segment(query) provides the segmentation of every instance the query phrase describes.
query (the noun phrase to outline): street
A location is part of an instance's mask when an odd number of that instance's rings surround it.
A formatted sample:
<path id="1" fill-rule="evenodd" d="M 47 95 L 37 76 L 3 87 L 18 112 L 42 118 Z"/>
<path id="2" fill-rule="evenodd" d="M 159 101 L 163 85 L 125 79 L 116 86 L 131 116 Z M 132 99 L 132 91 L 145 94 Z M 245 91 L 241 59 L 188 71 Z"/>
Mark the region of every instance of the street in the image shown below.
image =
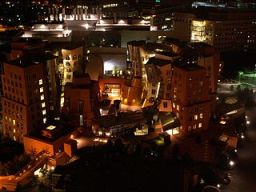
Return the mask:
<path id="1" fill-rule="evenodd" d="M 236 166 L 233 170 L 230 171 L 232 180 L 232 182 L 221 191 L 226 192 L 242 192 L 240 191 L 249 192 L 256 192 L 256 139 L 256 108 L 249 110 L 246 113 L 250 122 L 250 124 L 246 132 L 246 143 L 242 147 L 238 149 L 238 153 L 239 159 Z"/>

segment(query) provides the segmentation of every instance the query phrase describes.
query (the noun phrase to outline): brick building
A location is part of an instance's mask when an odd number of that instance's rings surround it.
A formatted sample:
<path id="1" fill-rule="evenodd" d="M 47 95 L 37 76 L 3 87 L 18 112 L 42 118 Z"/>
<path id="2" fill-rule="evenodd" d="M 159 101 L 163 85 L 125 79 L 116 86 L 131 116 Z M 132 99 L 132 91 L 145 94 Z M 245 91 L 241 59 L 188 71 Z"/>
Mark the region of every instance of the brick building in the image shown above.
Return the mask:
<path id="1" fill-rule="evenodd" d="M 47 87 L 47 82 L 46 75 L 43 64 L 38 62 L 34 62 L 26 57 L 22 57 L 22 58 L 4 63 L 4 73 L 2 74 L 3 90 L 2 104 L 3 106 L 3 122 L 4 134 L 9 137 L 16 141 L 23 142 L 23 136 L 37 131 L 42 129 L 45 122 L 47 122 L 47 116 L 49 111 Z"/>

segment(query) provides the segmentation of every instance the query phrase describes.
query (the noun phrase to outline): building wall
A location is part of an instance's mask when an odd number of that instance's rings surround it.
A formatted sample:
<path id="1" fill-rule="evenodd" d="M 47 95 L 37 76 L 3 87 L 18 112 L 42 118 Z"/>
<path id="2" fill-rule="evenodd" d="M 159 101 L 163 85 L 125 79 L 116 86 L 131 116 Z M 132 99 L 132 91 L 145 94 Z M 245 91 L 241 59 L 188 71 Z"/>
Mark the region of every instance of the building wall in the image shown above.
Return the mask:
<path id="1" fill-rule="evenodd" d="M 24 148 L 26 153 L 29 154 L 33 154 L 31 153 L 37 154 L 44 150 L 48 152 L 47 155 L 52 156 L 56 155 L 56 153 L 63 152 L 64 150 L 64 144 L 70 137 L 70 135 L 65 135 L 67 136 L 63 136 L 52 142 L 37 138 L 28 136 L 24 136 Z"/>
<path id="2" fill-rule="evenodd" d="M 43 126 L 44 121 L 45 123 L 49 111 L 47 95 L 46 77 L 44 73 L 43 66 L 41 63 L 23 68 L 15 65 L 5 63 L 4 66 L 5 71 L 2 76 L 3 86 L 3 92 L 4 94 L 2 102 L 3 106 L 3 114 L 4 118 L 3 122 L 4 128 L 4 132 L 7 136 L 11 136 L 15 140 L 22 142 L 23 138 L 23 135 L 29 134 L 36 131 L 41 129 Z"/>
<path id="3" fill-rule="evenodd" d="M 220 51 L 239 50 L 245 50 L 255 48 L 256 36 L 255 34 L 256 30 L 256 23 L 255 19 L 233 20 L 227 20 L 221 21 L 214 19 L 216 20 L 193 20 L 192 23 L 191 40 L 194 41 L 205 42 L 213 46 Z"/>
<path id="4" fill-rule="evenodd" d="M 48 78 L 48 83 L 49 101 L 49 106 L 51 113 L 58 113 L 60 110 L 60 100 L 61 88 L 61 84 L 59 76 L 57 62 L 57 58 L 53 58 L 46 61 L 46 67 Z"/>
<path id="5" fill-rule="evenodd" d="M 64 89 L 65 97 L 63 110 L 66 115 L 68 115 L 75 126 L 82 126 L 91 125 L 93 118 L 99 115 L 99 103 L 98 105 L 99 91 L 98 85 L 96 82 L 89 80 L 91 79 L 87 76 L 88 77 L 75 78 L 73 83 L 69 85 L 65 86 L 65 91 Z"/>
<path id="6" fill-rule="evenodd" d="M 172 93 L 173 101 L 181 103 L 185 105 L 188 105 L 208 100 L 209 88 L 209 82 L 207 78 L 206 77 L 206 73 L 205 69 L 201 69 L 190 71 L 188 71 L 178 67 L 174 67 L 172 81 Z"/>
<path id="7" fill-rule="evenodd" d="M 72 82 L 73 78 L 73 72 L 77 71 L 79 68 L 79 63 L 80 61 L 83 57 L 83 47 L 76 47 L 78 48 L 70 49 L 62 49 L 62 55 L 64 67 L 64 78 L 62 84 L 64 85 L 68 82 Z"/>
<path id="8" fill-rule="evenodd" d="M 181 123 L 182 127 L 182 131 L 184 134 L 188 134 L 192 132 L 199 131 L 203 129 L 207 129 L 208 127 L 210 116 L 211 107 L 211 103 L 208 101 L 197 104 L 191 105 L 184 105 L 180 103 L 173 103 L 173 111 L 176 115 Z"/>

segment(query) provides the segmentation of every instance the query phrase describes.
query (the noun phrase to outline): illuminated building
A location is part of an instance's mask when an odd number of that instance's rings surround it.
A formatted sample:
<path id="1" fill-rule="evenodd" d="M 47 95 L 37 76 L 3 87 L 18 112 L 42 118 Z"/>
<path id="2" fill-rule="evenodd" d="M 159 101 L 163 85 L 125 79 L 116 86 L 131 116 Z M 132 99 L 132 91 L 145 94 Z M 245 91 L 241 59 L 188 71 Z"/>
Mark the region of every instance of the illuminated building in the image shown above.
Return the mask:
<path id="1" fill-rule="evenodd" d="M 199 42 L 204 42 L 211 45 L 219 51 L 240 50 L 246 50 L 255 48 L 255 44 L 256 38 L 255 34 L 256 28 L 256 15 L 254 12 L 245 10 L 237 9 L 231 9 L 223 7 L 223 9 L 208 9 L 207 15 L 200 9 L 193 9 L 187 12 L 181 11 L 172 11 L 164 13 L 158 12 L 152 20 L 151 26 L 153 26 L 158 30 L 167 31 L 169 32 L 168 36 L 171 36 L 180 39 L 184 41 Z"/>
<path id="2" fill-rule="evenodd" d="M 125 88 L 125 80 L 124 78 L 112 77 L 106 77 L 102 78 L 99 78 L 99 85 L 101 97 L 104 99 L 104 98 L 112 100 L 120 100 L 122 97 L 123 92 Z"/>
<path id="3" fill-rule="evenodd" d="M 29 134 L 36 132 L 42 129 L 43 125 L 47 120 L 49 109 L 48 101 L 47 82 L 43 64 L 39 62 L 34 62 L 29 59 L 31 58 L 24 57 L 4 63 L 4 73 L 2 74 L 3 90 L 2 104 L 3 106 L 3 120 L 4 134 L 14 140 L 21 142 L 23 142 L 23 136 Z"/>
<path id="4" fill-rule="evenodd" d="M 141 113 L 120 113 L 118 117 L 118 121 L 116 121 L 116 116 L 114 115 L 108 115 L 97 118 L 93 124 L 95 134 L 99 136 L 107 136 L 105 137 L 114 136 L 119 136 L 128 135 L 133 133 L 136 132 L 136 128 L 142 128 L 145 132 L 147 128 L 145 124 L 143 114 Z M 138 130 L 137 133 L 139 132 Z"/>
<path id="5" fill-rule="evenodd" d="M 70 136 L 76 132 L 74 130 L 70 130 L 70 132 L 63 134 L 63 132 L 60 127 L 57 127 L 53 125 L 49 125 L 42 130 L 42 135 L 32 135 L 28 136 L 28 135 L 24 136 L 24 148 L 26 153 L 29 154 L 37 154 L 43 151 L 45 151 L 46 152 L 48 156 L 53 157 L 54 165 L 58 164 L 58 156 L 64 152 L 65 152 L 69 155 L 71 155 L 72 151 L 76 149 L 77 145 L 76 147 L 77 142 L 74 140 L 70 141 Z"/>
<path id="6" fill-rule="evenodd" d="M 33 25 L 31 29 L 27 31 L 26 30 L 22 36 L 22 37 L 29 38 L 34 37 L 41 38 L 50 42 L 67 42 L 71 41 L 71 35 L 72 31 L 70 30 L 68 30 L 67 26 L 66 26 L 60 23 L 58 24 L 41 23 L 43 24 L 37 24 Z"/>
<path id="7" fill-rule="evenodd" d="M 78 76 L 74 78 L 73 83 L 67 83 L 65 86 L 64 95 L 65 95 L 63 110 L 64 114 L 68 115 L 71 119 L 73 125 L 78 127 L 89 126 L 92 124 L 92 120 L 99 115 L 98 93 L 99 93 L 98 87 L 98 83 L 96 81 L 92 81 L 87 73 L 82 75 L 78 75 Z"/>
<path id="8" fill-rule="evenodd" d="M 113 103 L 115 99 L 116 100 L 121 100 L 123 104 L 133 106 L 140 106 L 142 100 L 141 97 L 143 87 L 142 86 L 142 81 L 140 77 L 136 77 L 131 80 L 127 80 L 122 77 L 110 77 L 104 76 L 106 77 L 99 78 L 99 82 L 100 92 L 101 99 L 110 99 Z"/>
<path id="9" fill-rule="evenodd" d="M 82 66 L 83 58 L 83 47 L 79 45 L 75 45 L 71 44 L 61 50 L 62 60 L 63 60 L 63 64 L 59 65 L 59 70 L 61 77 L 61 86 L 62 84 L 61 93 L 61 99 L 60 103 L 61 107 L 63 107 L 64 101 L 64 85 L 65 87 L 66 83 L 74 81 L 73 80 L 73 73 L 76 71 L 83 70 L 81 64 Z"/>
<path id="10" fill-rule="evenodd" d="M 126 49 L 122 48 L 110 47 L 91 47 L 91 48 L 87 50 L 87 58 L 88 63 L 86 65 L 86 72 L 90 75 L 91 79 L 96 80 L 98 80 L 98 77 L 103 75 L 108 76 L 123 76 L 125 71 L 127 67 L 126 60 Z"/>
<path id="11" fill-rule="evenodd" d="M 72 82 L 73 78 L 73 72 L 77 71 L 79 68 L 79 66 L 83 58 L 83 47 L 78 45 L 71 45 L 66 47 L 61 50 L 63 61 L 63 67 L 64 65 L 63 72 L 63 80 L 62 85 L 64 85 L 68 82 Z"/>
<path id="12" fill-rule="evenodd" d="M 235 12 L 225 12 L 221 13 L 215 12 L 209 14 L 208 18 L 202 19 L 194 19 L 191 24 L 191 42 L 204 42 L 209 44 L 213 46 L 217 49 L 221 51 L 234 50 L 247 50 L 255 47 L 256 35 L 255 37 L 256 27 L 256 14 L 249 12 L 239 12 L 233 11 Z"/>
<path id="13" fill-rule="evenodd" d="M 187 133 L 198 130 L 203 129 L 207 129 L 209 121 L 211 110 L 209 98 L 209 82 L 206 76 L 206 72 L 205 68 L 199 66 L 194 64 L 187 64 L 180 66 L 174 66 L 173 70 L 172 83 L 172 99 L 173 111 L 181 122 L 182 128 L 183 133 Z"/>
<path id="14" fill-rule="evenodd" d="M 142 76 L 143 88 L 142 97 L 143 103 L 142 107 L 146 107 L 154 104 L 155 100 L 159 102 L 158 108 L 160 112 L 174 112 L 180 123 L 179 130 L 180 133 L 186 134 L 192 131 L 197 131 L 201 129 L 206 129 L 208 126 L 210 115 L 214 110 L 216 98 L 217 83 L 219 75 L 220 62 L 219 55 L 212 46 L 202 43 L 183 43 L 177 40 L 169 38 L 165 38 L 159 43 L 147 43 L 144 41 L 128 43 L 128 59 L 132 62 L 131 71 L 135 71 L 135 73 Z"/>

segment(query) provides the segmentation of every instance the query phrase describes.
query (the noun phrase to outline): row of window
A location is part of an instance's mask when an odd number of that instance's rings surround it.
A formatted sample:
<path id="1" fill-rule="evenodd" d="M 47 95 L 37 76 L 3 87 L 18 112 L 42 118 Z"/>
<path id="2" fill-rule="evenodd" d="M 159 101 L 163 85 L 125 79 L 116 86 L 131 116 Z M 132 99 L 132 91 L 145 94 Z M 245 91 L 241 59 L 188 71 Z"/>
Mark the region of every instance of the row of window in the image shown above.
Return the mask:
<path id="1" fill-rule="evenodd" d="M 188 126 L 188 131 L 191 131 L 198 128 L 202 128 L 202 123 L 201 122 L 197 124 L 195 124 L 192 126 Z"/>

